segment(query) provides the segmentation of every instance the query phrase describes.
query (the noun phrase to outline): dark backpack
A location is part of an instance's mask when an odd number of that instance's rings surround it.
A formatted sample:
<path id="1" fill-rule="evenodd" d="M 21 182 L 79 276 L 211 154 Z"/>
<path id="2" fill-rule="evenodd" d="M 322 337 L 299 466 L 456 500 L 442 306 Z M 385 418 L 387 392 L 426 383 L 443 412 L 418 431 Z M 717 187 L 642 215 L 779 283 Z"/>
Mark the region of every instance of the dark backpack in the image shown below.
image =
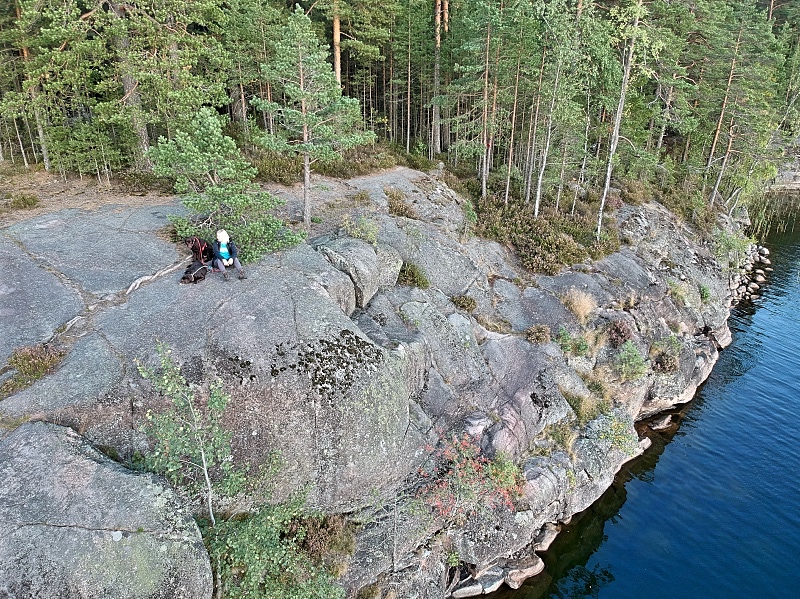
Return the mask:
<path id="1" fill-rule="evenodd" d="M 213 257 L 213 250 L 206 240 L 195 236 L 194 237 L 185 238 L 185 243 L 192 253 L 193 262 L 199 262 L 204 265 L 212 263 Z"/>

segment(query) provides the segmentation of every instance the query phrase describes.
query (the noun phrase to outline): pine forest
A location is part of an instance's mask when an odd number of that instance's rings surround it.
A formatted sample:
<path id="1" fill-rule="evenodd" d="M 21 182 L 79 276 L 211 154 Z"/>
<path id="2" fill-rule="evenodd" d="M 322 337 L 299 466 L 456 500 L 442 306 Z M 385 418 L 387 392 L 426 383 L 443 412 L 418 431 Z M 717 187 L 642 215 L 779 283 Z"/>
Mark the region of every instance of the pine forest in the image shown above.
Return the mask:
<path id="1" fill-rule="evenodd" d="M 533 269 L 548 271 L 582 257 L 610 252 L 620 243 L 604 214 L 621 202 L 654 197 L 692 222 L 710 224 L 716 211 L 748 206 L 755 212 L 800 126 L 800 3 L 774 0 L 324 0 L 297 4 L 270 0 L 6 0 L 0 8 L 0 159 L 69 176 L 77 174 L 105 180 L 120 173 L 152 174 L 157 159 L 152 149 L 205 126 L 199 117 L 221 122 L 225 134 L 262 180 L 308 182 L 311 171 L 345 177 L 357 170 L 401 162 L 423 169 L 443 162 L 449 182 L 473 199 L 477 232 L 515 245 Z"/>

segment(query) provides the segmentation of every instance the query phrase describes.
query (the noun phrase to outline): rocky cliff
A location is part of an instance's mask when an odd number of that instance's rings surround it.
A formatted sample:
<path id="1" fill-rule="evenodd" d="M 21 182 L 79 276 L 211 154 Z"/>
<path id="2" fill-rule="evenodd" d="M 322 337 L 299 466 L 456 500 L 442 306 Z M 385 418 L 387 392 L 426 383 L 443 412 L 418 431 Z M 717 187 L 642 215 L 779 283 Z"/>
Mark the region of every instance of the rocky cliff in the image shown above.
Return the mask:
<path id="1" fill-rule="evenodd" d="M 731 337 L 726 324 L 734 283 L 715 260 L 713 249 L 659 205 L 624 206 L 615 214 L 625 247 L 602 260 L 578 264 L 556 276 L 535 275 L 521 269 L 505 247 L 467 235 L 461 199 L 436 178 L 399 167 L 378 177 L 350 180 L 347 193 L 366 191 L 371 202 L 353 206 L 352 225 L 265 258 L 248 270 L 248 280 L 225 282 L 216 275 L 199 285 L 178 285 L 184 254 L 159 235 L 173 206 L 134 208 L 114 205 L 91 211 L 67 210 L 22 221 L 2 231 L 0 310 L 5 322 L 0 357 L 3 362 L 15 347 L 55 339 L 70 349 L 58 371 L 0 402 L 0 415 L 8 428 L 33 418 L 74 428 L 86 442 L 123 459 L 148 447 L 140 428 L 145 411 L 163 402 L 137 371 L 135 363 L 155 364 L 157 340 L 172 347 L 186 379 L 198 383 L 220 377 L 232 397 L 226 416 L 238 461 L 256 466 L 277 449 L 284 461 L 277 497 L 308 485 L 313 507 L 345 514 L 359 524 L 356 547 L 341 583 L 353 592 L 368 585 L 397 597 L 464 597 L 519 583 L 540 568 L 534 545 L 558 522 L 588 507 L 610 484 L 621 465 L 642 451 L 633 423 L 691 398 Z M 487 458 L 513 459 L 525 478 L 512 508 L 502 502 L 452 518 L 425 502 L 421 477 L 438 443 L 466 432 Z M 14 457 L 15 432 L 0 443 L 0 467 L 17 472 L 33 466 Z M 386 188 L 402 193 L 415 218 L 389 215 Z M 411 286 L 397 283 L 402 265 L 414 265 L 430 284 Z M 0 556 L 15 552 L 20 535 L 0 540 Z M 38 425 L 37 436 L 68 438 L 54 426 Z M 75 502 L 86 491 L 83 479 L 73 479 Z M 40 501 L 23 491 L 10 501 Z M 64 596 L 91 597 L 78 589 Z"/>

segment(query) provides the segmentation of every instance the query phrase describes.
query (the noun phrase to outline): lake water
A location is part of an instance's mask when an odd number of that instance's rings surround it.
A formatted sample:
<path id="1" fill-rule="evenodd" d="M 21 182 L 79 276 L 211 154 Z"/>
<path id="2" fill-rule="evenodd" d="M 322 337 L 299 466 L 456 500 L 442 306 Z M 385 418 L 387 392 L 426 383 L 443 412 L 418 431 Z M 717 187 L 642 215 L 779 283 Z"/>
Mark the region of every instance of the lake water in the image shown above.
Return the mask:
<path id="1" fill-rule="evenodd" d="M 527 599 L 598 597 L 612 599 L 798 598 L 800 589 L 800 234 L 775 236 L 767 241 L 775 271 L 763 296 L 753 304 L 736 308 L 732 317 L 733 344 L 723 352 L 711 376 L 688 407 L 672 412 L 680 425 L 664 434 L 651 434 L 654 446 L 643 456 L 625 466 L 612 487 L 593 507 L 573 519 L 544 556 L 547 571 L 518 590 L 498 593 L 492 598 Z"/>

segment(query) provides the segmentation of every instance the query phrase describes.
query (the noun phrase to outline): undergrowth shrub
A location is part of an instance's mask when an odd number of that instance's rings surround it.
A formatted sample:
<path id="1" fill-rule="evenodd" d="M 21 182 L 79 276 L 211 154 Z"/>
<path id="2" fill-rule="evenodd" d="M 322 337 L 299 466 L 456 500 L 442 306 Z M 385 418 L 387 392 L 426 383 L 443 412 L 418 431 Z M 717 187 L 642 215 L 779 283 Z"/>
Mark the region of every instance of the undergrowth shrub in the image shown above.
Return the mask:
<path id="1" fill-rule="evenodd" d="M 404 262 L 401 268 L 398 278 L 398 284 L 417 287 L 423 289 L 427 289 L 430 285 L 429 281 L 422 270 L 415 264 L 407 262 Z"/>
<path id="2" fill-rule="evenodd" d="M 377 223 L 361 215 L 355 220 L 346 214 L 342 220 L 342 228 L 348 236 L 363 240 L 373 245 L 377 244 L 379 228 Z"/>
<path id="3" fill-rule="evenodd" d="M 597 397 L 593 395 L 584 396 L 576 394 L 560 389 L 563 396 L 574 412 L 579 426 L 582 427 L 599 416 L 602 413 L 607 413 L 610 409 L 610 404 L 601 397 Z"/>
<path id="4" fill-rule="evenodd" d="M 365 206 L 371 204 L 371 198 L 369 192 L 365 190 L 361 190 L 347 197 L 356 205 Z"/>
<path id="5" fill-rule="evenodd" d="M 621 345 L 615 360 L 615 366 L 622 381 L 629 381 L 641 378 L 645 373 L 647 369 L 647 365 L 645 360 L 634 343 L 628 340 Z"/>
<path id="6" fill-rule="evenodd" d="M 35 208 L 39 203 L 39 196 L 33 193 L 28 193 L 20 192 L 18 193 L 12 193 L 0 207 L 4 205 L 9 210 L 29 210 Z"/>
<path id="7" fill-rule="evenodd" d="M 487 330 L 498 333 L 507 334 L 512 332 L 512 324 L 503 318 L 495 315 L 479 314 L 476 318 L 477 322 Z"/>
<path id="8" fill-rule="evenodd" d="M 623 181 L 621 185 L 622 198 L 626 203 L 637 206 L 646 202 L 653 197 L 653 192 L 651 186 L 647 183 L 635 178 L 630 178 Z"/>
<path id="9" fill-rule="evenodd" d="M 632 424 L 626 416 L 620 414 L 615 411 L 610 412 L 599 417 L 600 425 L 599 430 L 597 434 L 598 438 L 609 441 L 612 447 L 621 451 L 628 455 L 634 454 L 638 447 L 637 439 L 632 429 Z"/>
<path id="10" fill-rule="evenodd" d="M 66 351 L 49 344 L 38 344 L 40 345 L 27 346 L 15 349 L 7 360 L 7 366 L 16 371 L 0 385 L 0 400 L 20 390 L 28 387 L 38 380 L 54 371 L 66 354 Z"/>
<path id="11" fill-rule="evenodd" d="M 436 164 L 427 157 L 427 150 L 421 142 L 417 142 L 410 153 L 406 152 L 404 148 L 396 144 L 391 145 L 391 151 L 395 159 L 397 164 L 421 171 L 430 171 Z"/>
<path id="12" fill-rule="evenodd" d="M 381 144 L 357 146 L 351 149 L 342 151 L 340 157 L 329 160 L 321 159 L 314 163 L 314 171 L 318 174 L 337 178 L 346 179 L 369 174 L 373 172 L 390 168 L 397 164 L 398 160 L 389 148 Z"/>
<path id="13" fill-rule="evenodd" d="M 544 324 L 530 326 L 525 332 L 525 337 L 530 343 L 539 344 L 549 343 L 551 340 L 551 332 L 549 326 Z"/>
<path id="14" fill-rule="evenodd" d="M 668 290 L 668 294 L 674 299 L 681 305 L 686 305 L 687 303 L 686 290 L 681 282 L 670 279 L 667 282 Z"/>
<path id="15" fill-rule="evenodd" d="M 131 171 L 120 174 L 117 178 L 122 188 L 129 193 L 145 193 L 151 191 L 155 191 L 162 194 L 168 194 L 172 192 L 174 187 L 175 182 L 174 178 L 158 176 L 152 173 L 140 171 Z"/>
<path id="16" fill-rule="evenodd" d="M 633 333 L 631 326 L 627 321 L 621 320 L 614 320 L 608 327 L 607 332 L 609 343 L 613 348 L 617 349 L 624 343 L 632 339 Z"/>
<path id="17" fill-rule="evenodd" d="M 469 296 L 460 295 L 458 296 L 453 296 L 450 298 L 452 303 L 458 308 L 467 312 L 473 312 L 477 307 L 477 303 L 475 299 Z"/>
<path id="18" fill-rule="evenodd" d="M 566 328 L 562 326 L 557 333 L 556 340 L 564 354 L 569 354 L 580 357 L 581 356 L 585 356 L 589 350 L 589 345 L 586 339 L 580 335 L 573 337 Z"/>
<path id="19" fill-rule="evenodd" d="M 672 187 L 665 192 L 662 197 L 662 203 L 685 222 L 696 224 L 700 230 L 708 231 L 712 228 L 716 220 L 716 212 L 701 192 L 701 188 L 689 186 L 688 192 L 685 187 Z"/>
<path id="20" fill-rule="evenodd" d="M 405 194 L 401 191 L 397 189 L 388 187 L 383 189 L 388 201 L 388 210 L 390 215 L 405 217 L 411 219 L 419 219 L 414 209 L 406 200 Z"/>
<path id="21" fill-rule="evenodd" d="M 302 159 L 299 155 L 269 151 L 263 150 L 251 159 L 254 166 L 257 170 L 257 176 L 259 180 L 279 183 L 283 185 L 290 186 L 297 182 L 302 181 L 303 171 L 303 164 Z"/>
<path id="22" fill-rule="evenodd" d="M 521 490 L 524 480 L 520 468 L 506 455 L 499 452 L 493 461 L 481 454 L 480 448 L 473 438 L 465 433 L 460 436 L 452 435 L 441 439 L 437 447 L 427 446 L 429 456 L 417 472 L 421 479 L 416 497 L 430 507 L 436 516 L 462 526 L 472 514 L 500 507 L 513 508 L 515 498 L 521 495 Z"/>
<path id="23" fill-rule="evenodd" d="M 680 339 L 674 334 L 666 338 L 655 341 L 651 346 L 650 351 L 651 362 L 653 370 L 659 373 L 665 374 L 674 372 L 678 370 L 680 353 L 682 345 Z"/>
<path id="24" fill-rule="evenodd" d="M 589 257 L 600 258 L 619 249 L 619 236 L 612 218 L 608 219 L 599 241 L 595 239 L 596 211 L 589 210 L 583 202 L 578 202 L 574 216 L 548 208 L 543 209 L 538 218 L 533 218 L 533 205 L 514 202 L 505 203 L 491 197 L 477 202 L 477 214 L 476 233 L 480 236 L 513 246 L 523 266 L 535 272 L 555 274 L 564 267 L 582 262 Z"/>

